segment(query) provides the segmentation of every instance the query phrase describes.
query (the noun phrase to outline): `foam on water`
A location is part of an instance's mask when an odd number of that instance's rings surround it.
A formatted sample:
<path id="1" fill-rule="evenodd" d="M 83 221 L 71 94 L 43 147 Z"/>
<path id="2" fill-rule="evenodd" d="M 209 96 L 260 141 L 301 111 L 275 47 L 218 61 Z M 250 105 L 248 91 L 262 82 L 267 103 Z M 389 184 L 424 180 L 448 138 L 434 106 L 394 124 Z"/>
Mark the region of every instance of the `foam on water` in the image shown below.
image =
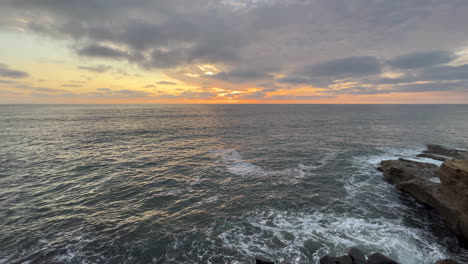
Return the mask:
<path id="1" fill-rule="evenodd" d="M 444 162 L 424 157 L 417 157 L 417 154 L 420 154 L 426 147 L 420 146 L 421 147 L 407 148 L 383 147 L 376 149 L 381 152 L 381 154 L 366 156 L 356 157 L 359 163 L 368 163 L 374 165 L 378 165 L 381 161 L 386 160 L 390 160 L 402 158 L 410 160 L 428 163 L 434 164 L 439 166 Z"/>
<path id="2" fill-rule="evenodd" d="M 381 153 L 367 155 L 355 156 L 352 160 L 352 165 L 357 172 L 346 176 L 343 180 L 345 188 L 350 196 L 354 196 L 362 192 L 367 188 L 377 188 L 382 187 L 383 181 L 379 184 L 371 181 L 376 177 L 382 177 L 381 173 L 376 171 L 377 168 L 383 160 L 395 160 L 401 158 L 421 162 L 430 163 L 439 166 L 444 162 L 424 157 L 417 157 L 426 147 L 420 146 L 421 147 L 407 148 L 383 147 L 376 149 Z"/>
<path id="3" fill-rule="evenodd" d="M 242 156 L 235 150 L 231 149 L 225 150 L 217 150 L 211 152 L 220 157 L 221 161 L 226 167 L 228 172 L 237 175 L 241 176 L 245 176 L 255 174 L 264 174 L 265 172 L 261 167 L 248 162 L 244 160 Z"/>
<path id="4" fill-rule="evenodd" d="M 260 211 L 248 218 L 248 226 L 256 228 L 257 232 L 253 232 L 243 224 L 235 224 L 228 230 L 218 236 L 226 247 L 236 249 L 246 256 L 265 255 L 272 257 L 278 260 L 285 260 L 294 263 L 304 263 L 311 259 L 317 264 L 321 256 L 328 254 L 343 254 L 348 247 L 359 246 L 369 253 L 378 251 L 408 264 L 423 263 L 432 263 L 434 259 L 439 259 L 447 256 L 443 245 L 437 244 L 436 240 L 427 230 L 419 228 L 412 228 L 402 223 L 401 219 L 372 218 L 365 215 L 361 218 L 344 213 L 340 214 L 336 212 L 319 210 L 312 213 L 271 210 L 267 212 Z M 358 205 L 360 201 L 354 199 L 357 194 L 371 190 L 381 192 L 391 193 L 392 187 L 381 180 L 377 183 L 370 181 L 379 173 L 374 170 L 380 162 L 385 159 L 412 158 L 421 161 L 425 160 L 416 156 L 422 149 L 412 149 L 382 148 L 379 155 L 360 156 L 353 158 L 353 167 L 358 171 L 357 175 L 353 173 L 347 176 L 344 185 L 349 194 L 343 202 L 350 207 Z M 236 150 L 217 152 L 222 153 L 222 162 L 227 168 L 228 172 L 242 176 L 258 174 L 272 176 L 280 174 L 287 174 L 292 178 L 305 178 L 308 171 L 320 168 L 326 164 L 308 166 L 301 163 L 297 168 L 278 171 L 272 171 L 247 162 L 242 157 Z M 398 211 L 402 205 L 386 200 L 386 207 L 395 207 Z"/>
<path id="5" fill-rule="evenodd" d="M 357 246 L 362 249 L 368 254 L 378 251 L 406 264 L 432 264 L 435 259 L 440 259 L 447 256 L 442 246 L 436 243 L 436 239 L 430 236 L 420 229 L 406 227 L 398 220 L 358 218 L 343 214 L 317 212 L 313 213 L 306 213 L 275 211 L 264 213 L 260 212 L 261 216 L 253 216 L 248 219 L 250 225 L 256 228 L 261 232 L 252 233 L 239 225 L 235 228 L 223 233 L 219 237 L 226 247 L 237 249 L 247 255 L 253 256 L 263 254 L 278 260 L 285 260 L 294 263 L 307 263 L 312 256 L 314 263 L 319 263 L 319 258 L 327 254 L 343 254 L 348 247 Z"/>
<path id="6" fill-rule="evenodd" d="M 244 177 L 250 176 L 255 177 L 273 177 L 276 179 L 273 183 L 274 185 L 279 184 L 297 184 L 299 180 L 310 176 L 310 172 L 321 168 L 327 164 L 336 155 L 328 154 L 324 155 L 321 159 L 316 161 L 315 164 L 307 165 L 302 162 L 298 164 L 296 168 L 289 168 L 281 170 L 273 170 L 264 168 L 246 161 L 238 151 L 231 149 L 225 150 L 217 150 L 210 152 L 219 158 L 218 159 L 217 163 L 223 165 L 226 169 L 226 171 L 232 174 Z"/>

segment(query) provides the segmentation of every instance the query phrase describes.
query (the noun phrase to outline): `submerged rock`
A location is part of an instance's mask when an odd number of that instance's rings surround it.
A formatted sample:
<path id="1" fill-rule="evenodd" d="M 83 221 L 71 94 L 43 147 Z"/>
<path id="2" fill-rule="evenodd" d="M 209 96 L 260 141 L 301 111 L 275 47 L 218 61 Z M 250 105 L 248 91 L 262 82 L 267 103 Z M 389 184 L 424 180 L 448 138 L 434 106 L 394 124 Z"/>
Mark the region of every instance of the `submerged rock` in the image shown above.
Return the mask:
<path id="1" fill-rule="evenodd" d="M 255 263 L 258 264 L 274 264 L 274 261 L 272 261 L 263 257 L 259 256 L 258 255 L 255 259 Z"/>
<path id="2" fill-rule="evenodd" d="M 320 260 L 320 264 L 354 264 L 353 260 L 349 255 L 345 255 L 345 256 L 336 257 L 326 256 L 322 257 Z"/>
<path id="3" fill-rule="evenodd" d="M 367 264 L 398 264 L 397 262 L 387 257 L 382 254 L 378 253 L 374 253 L 370 255 L 369 256 L 366 263 Z"/>
<path id="4" fill-rule="evenodd" d="M 321 258 L 319 262 L 321 263 L 319 264 L 336 264 L 335 257 L 325 256 Z"/>
<path id="5" fill-rule="evenodd" d="M 339 257 L 325 256 L 320 259 L 320 264 L 398 264 L 397 262 L 379 253 L 371 254 L 367 260 L 364 254 L 359 250 L 355 248 L 350 248 L 348 251 L 348 255 L 341 256 Z"/>
<path id="6" fill-rule="evenodd" d="M 441 260 L 436 262 L 435 264 L 458 264 L 458 263 L 452 260 L 444 259 L 446 260 Z"/>
<path id="7" fill-rule="evenodd" d="M 349 249 L 348 248 L 347 254 L 352 258 L 353 262 L 353 264 L 365 264 L 366 260 L 365 254 L 359 250 L 353 247 Z"/>
<path id="8" fill-rule="evenodd" d="M 453 149 L 447 148 L 443 146 L 431 144 L 427 145 L 427 150 L 423 151 L 423 154 L 430 154 L 442 157 L 446 157 L 452 159 L 468 159 L 468 151 L 464 150 Z"/>
<path id="9" fill-rule="evenodd" d="M 443 155 L 448 157 L 440 167 L 432 164 L 402 159 L 382 161 L 379 170 L 381 170 L 388 181 L 395 184 L 396 188 L 407 193 L 419 201 L 434 208 L 438 211 L 449 228 L 455 232 L 459 239 L 461 246 L 468 247 L 468 159 L 451 159 L 453 158 L 468 157 L 468 151 L 454 150 L 435 145 L 428 145 L 428 150 L 425 152 L 437 155 Z"/>

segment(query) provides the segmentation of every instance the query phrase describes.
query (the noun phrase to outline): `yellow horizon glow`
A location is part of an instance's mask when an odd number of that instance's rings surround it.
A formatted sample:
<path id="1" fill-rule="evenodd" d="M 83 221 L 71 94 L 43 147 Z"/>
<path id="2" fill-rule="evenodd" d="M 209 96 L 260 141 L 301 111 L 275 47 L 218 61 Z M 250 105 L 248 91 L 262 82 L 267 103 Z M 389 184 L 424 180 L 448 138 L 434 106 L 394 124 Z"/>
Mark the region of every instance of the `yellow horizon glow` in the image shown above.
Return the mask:
<path id="1" fill-rule="evenodd" d="M 336 92 L 360 84 L 352 81 L 338 80 L 326 88 L 296 85 L 267 92 L 265 97 L 261 99 L 241 98 L 263 90 L 251 82 L 232 84 L 211 77 L 223 71 L 221 66 L 209 64 L 188 65 L 184 68 L 166 71 L 144 69 L 127 62 L 79 57 L 66 47 L 66 43 L 43 39 L 18 32 L 0 32 L 0 40 L 3 50 L 8 51 L 0 62 L 13 69 L 28 72 L 30 77 L 18 79 L 0 78 L 4 80 L 19 83 L 23 88 L 7 83 L 0 83 L 0 103 L 88 104 L 146 104 L 150 103 L 163 104 L 319 104 L 391 104 L 400 103 L 407 104 L 430 103 L 468 103 L 468 97 L 466 93 L 451 91 L 376 94 L 372 95 L 338 95 L 334 98 L 325 98 L 306 100 L 294 99 L 294 96 L 321 96 L 331 89 Z M 42 96 L 36 91 L 27 87 L 54 89 L 58 92 L 49 92 Z M 184 94 L 211 94 L 208 98 L 183 98 Z M 381 77 L 394 78 L 401 77 L 402 73 L 394 72 L 381 73 Z M 132 91 L 137 95 L 125 97 L 124 91 Z M 102 66 L 102 72 L 88 70 Z M 274 99 L 275 96 L 281 96 L 288 99 Z M 282 74 L 276 74 L 277 79 L 285 76 Z M 59 94 L 70 94 L 70 98 Z M 102 91 L 109 88 L 107 95 Z M 372 87 L 363 83 L 362 87 Z M 138 96 L 139 92 L 147 96 Z"/>

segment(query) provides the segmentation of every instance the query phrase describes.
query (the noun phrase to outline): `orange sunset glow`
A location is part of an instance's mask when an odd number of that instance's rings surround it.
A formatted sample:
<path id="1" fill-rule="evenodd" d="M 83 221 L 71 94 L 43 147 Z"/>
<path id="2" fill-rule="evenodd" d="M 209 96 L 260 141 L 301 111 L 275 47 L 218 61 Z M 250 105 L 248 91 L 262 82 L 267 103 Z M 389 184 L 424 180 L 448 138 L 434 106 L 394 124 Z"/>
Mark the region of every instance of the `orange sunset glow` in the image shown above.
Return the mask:
<path id="1" fill-rule="evenodd" d="M 6 1 L 1 4 L 0 37 L 0 103 L 56 103 L 61 104 L 158 103 L 169 104 L 192 103 L 202 104 L 283 103 L 357 104 L 404 103 L 467 103 L 468 49 L 463 24 L 462 8 L 449 14 L 442 4 L 430 7 L 438 16 L 413 16 L 410 24 L 401 25 L 395 22 L 370 23 L 371 18 L 382 16 L 406 16 L 397 6 L 389 6 L 385 14 L 380 14 L 377 4 L 364 9 L 359 5 L 342 5 L 340 9 L 334 9 L 333 4 L 300 2 L 282 3 L 278 1 L 226 1 L 217 3 L 201 0 L 193 10 L 180 2 L 132 3 L 125 1 L 119 4 L 85 1 L 68 6 L 50 1 Z M 280 19 L 271 20 L 267 12 L 279 15 Z M 394 31 L 389 28 L 404 27 L 404 31 Z M 367 19 L 359 19 L 366 11 Z M 163 5 L 166 11 L 158 11 Z M 339 41 L 346 36 L 346 42 Z"/>

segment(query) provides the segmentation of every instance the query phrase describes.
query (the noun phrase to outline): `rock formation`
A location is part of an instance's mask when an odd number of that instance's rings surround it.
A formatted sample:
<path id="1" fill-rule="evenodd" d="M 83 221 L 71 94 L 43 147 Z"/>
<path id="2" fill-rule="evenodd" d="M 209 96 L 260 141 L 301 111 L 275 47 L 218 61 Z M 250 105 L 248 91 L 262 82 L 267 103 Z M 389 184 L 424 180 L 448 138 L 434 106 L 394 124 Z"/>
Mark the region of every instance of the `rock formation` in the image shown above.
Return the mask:
<path id="1" fill-rule="evenodd" d="M 407 193 L 419 201 L 436 209 L 450 229 L 454 231 L 458 238 L 461 246 L 468 247 L 468 151 L 449 149 L 441 146 L 433 145 L 428 145 L 428 149 L 421 154 L 422 156 L 445 161 L 440 167 L 431 164 L 402 159 L 382 161 L 379 170 L 381 170 L 388 181 L 394 184 L 398 189 Z"/>
<path id="2" fill-rule="evenodd" d="M 325 256 L 320 259 L 320 264 L 398 264 L 397 262 L 379 253 L 374 253 L 370 255 L 366 258 L 363 252 L 355 248 L 350 248 L 347 255 L 337 257 Z"/>

